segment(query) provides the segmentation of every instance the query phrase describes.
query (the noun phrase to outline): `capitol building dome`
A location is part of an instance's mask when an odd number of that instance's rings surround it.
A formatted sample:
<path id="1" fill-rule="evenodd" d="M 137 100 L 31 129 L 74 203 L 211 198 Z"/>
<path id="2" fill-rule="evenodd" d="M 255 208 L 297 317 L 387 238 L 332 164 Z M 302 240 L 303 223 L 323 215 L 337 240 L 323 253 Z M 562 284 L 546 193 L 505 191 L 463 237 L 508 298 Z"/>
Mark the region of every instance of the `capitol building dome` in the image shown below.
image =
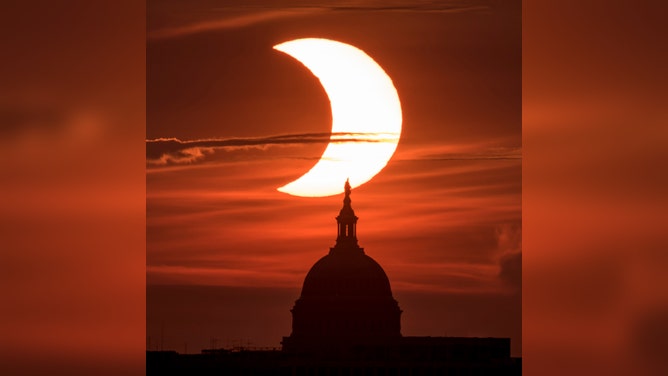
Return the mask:
<path id="1" fill-rule="evenodd" d="M 401 337 L 400 328 L 400 317 L 402 312 L 393 296 L 388 278 L 381 266 L 364 252 L 359 246 L 357 240 L 356 226 L 358 218 L 351 207 L 350 186 L 346 181 L 344 204 L 337 218 L 337 238 L 336 245 L 330 249 L 329 253 L 316 262 L 306 276 L 301 293 L 292 310 L 292 332 L 290 336 L 283 339 L 283 349 L 293 352 L 312 352 L 320 350 L 331 352 L 357 345 L 373 344 Z"/>
<path id="2" fill-rule="evenodd" d="M 353 298 L 393 298 L 388 278 L 380 265 L 360 249 L 348 252 L 342 251 L 333 251 L 316 262 L 306 276 L 301 294 L 302 298 L 346 297 Z"/>

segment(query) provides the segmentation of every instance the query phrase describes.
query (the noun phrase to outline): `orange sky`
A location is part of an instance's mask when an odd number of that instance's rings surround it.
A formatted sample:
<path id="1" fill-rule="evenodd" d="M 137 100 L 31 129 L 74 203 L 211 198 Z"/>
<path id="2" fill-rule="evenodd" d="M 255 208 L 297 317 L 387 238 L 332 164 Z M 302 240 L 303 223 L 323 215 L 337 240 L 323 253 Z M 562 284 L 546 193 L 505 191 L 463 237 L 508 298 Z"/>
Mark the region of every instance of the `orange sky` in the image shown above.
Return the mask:
<path id="1" fill-rule="evenodd" d="M 281 335 L 289 335 L 289 312 L 308 269 L 334 245 L 336 230 L 334 217 L 342 205 L 342 197 L 300 198 L 277 192 L 276 188 L 298 178 L 315 163 L 323 151 L 332 125 L 327 96 L 315 77 L 297 61 L 270 48 L 277 43 L 300 37 L 323 37 L 356 45 L 375 59 L 392 78 L 403 107 L 403 133 L 396 152 L 382 173 L 352 192 L 352 204 L 359 218 L 358 231 L 360 245 L 385 268 L 404 315 L 403 335 L 475 335 L 512 337 L 514 354 L 520 353 L 521 207 L 521 29 L 519 7 L 447 2 L 424 5 L 394 4 L 390 10 L 369 2 L 354 9 L 294 4 L 280 9 L 231 5 L 221 10 L 204 1 L 193 4 L 149 3 L 147 58 L 147 140 L 158 140 L 147 144 L 147 332 L 155 340 L 162 325 L 172 326 L 169 344 L 173 347 L 189 341 L 191 351 L 206 345 L 213 335 L 230 341 L 235 335 L 261 345 L 278 345 Z M 193 330 L 186 321 L 220 304 L 249 319 L 236 326 L 211 318 L 210 325 Z M 200 287 L 203 295 L 190 313 L 176 314 L 183 289 Z M 269 289 L 282 298 L 272 304 L 235 298 L 240 290 L 250 296 L 263 296 Z M 263 316 L 275 311 L 284 313 L 281 320 L 267 316 L 274 326 L 257 331 Z M 220 299 L 203 298 L 213 285 L 219 288 Z M 493 317 L 480 316 L 491 308 L 507 312 Z M 199 141 L 196 148 L 179 147 L 178 142 Z M 271 139 L 283 135 L 291 143 L 275 144 Z"/>
<path id="2" fill-rule="evenodd" d="M 10 1 L 0 15 L 6 59 L 0 61 L 2 80 L 2 191 L 3 225 L 2 272 L 2 369 L 14 375 L 43 373 L 137 375 L 145 374 L 146 323 L 154 336 L 165 311 L 179 315 L 188 311 L 187 300 L 175 299 L 175 290 L 158 291 L 152 284 L 146 297 L 145 218 L 145 34 L 145 3 L 133 0 L 102 2 L 75 0 L 62 4 L 46 1 Z M 668 53 L 659 43 L 665 32 L 665 3 L 652 1 L 596 2 L 524 1 L 522 47 L 523 135 L 522 156 L 523 276 L 523 370 L 529 375 L 598 374 L 665 374 L 665 353 L 666 303 L 666 178 L 662 164 L 666 159 L 666 100 Z M 217 309 L 198 309 L 198 319 L 208 318 L 206 325 L 197 323 L 186 329 L 210 332 L 214 322 L 229 332 L 232 323 L 239 325 L 238 336 L 252 337 L 256 326 L 268 333 L 272 341 L 289 331 L 289 325 L 269 327 L 262 319 L 289 320 L 289 309 L 300 286 L 282 293 L 265 289 L 252 296 L 243 289 L 186 295 L 206 302 L 220 302 Z M 475 295 L 438 295 L 432 299 L 394 288 L 403 310 L 403 333 L 422 332 L 441 335 L 448 322 L 481 328 L 490 315 L 471 309 Z M 269 313 L 258 320 L 253 311 L 234 308 L 245 301 L 261 302 Z M 181 350 L 183 336 L 168 342 L 175 332 L 173 321 L 165 320 L 165 344 Z M 159 21 L 163 25 L 193 14 L 167 7 Z M 495 318 L 506 305 L 487 297 L 487 307 Z M 156 17 L 151 17 L 149 30 L 156 29 Z M 365 236 L 360 242 L 372 252 Z"/>

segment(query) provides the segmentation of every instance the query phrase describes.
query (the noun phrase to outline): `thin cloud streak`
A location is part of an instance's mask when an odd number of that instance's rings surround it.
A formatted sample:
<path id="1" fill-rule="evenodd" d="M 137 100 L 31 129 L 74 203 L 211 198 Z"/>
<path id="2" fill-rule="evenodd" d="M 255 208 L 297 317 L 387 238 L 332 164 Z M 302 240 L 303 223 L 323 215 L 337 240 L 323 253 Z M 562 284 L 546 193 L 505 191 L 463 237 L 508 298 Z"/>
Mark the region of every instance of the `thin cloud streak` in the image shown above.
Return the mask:
<path id="1" fill-rule="evenodd" d="M 390 133 L 337 133 L 310 133 L 270 136 L 266 137 L 189 140 L 181 140 L 177 138 L 161 138 L 146 141 L 147 166 L 163 168 L 184 165 L 192 166 L 197 162 L 203 162 L 207 156 L 214 154 L 218 150 L 265 150 L 271 146 L 293 146 L 313 144 L 342 143 L 395 143 L 401 135 Z M 419 150 L 400 151 L 394 158 L 395 162 L 418 161 L 452 161 L 475 160 L 521 160 L 522 147 L 498 146 L 487 142 L 486 144 L 453 144 L 444 146 L 426 147 Z M 317 156 L 292 157 L 295 158 L 311 160 L 321 159 Z"/>
<path id="2" fill-rule="evenodd" d="M 522 159 L 522 150 L 521 146 L 515 146 L 517 140 L 508 138 L 499 138 L 492 140 L 488 140 L 481 142 L 471 142 L 467 143 L 457 142 L 433 144 L 423 144 L 418 147 L 414 147 L 407 150 L 403 150 L 395 157 L 395 161 L 412 161 L 417 160 L 421 161 L 476 160 L 505 159 Z"/>
<path id="3" fill-rule="evenodd" d="M 311 15 L 326 10 L 318 8 L 288 8 L 280 10 L 273 10 L 247 14 L 235 17 L 221 19 L 202 21 L 186 25 L 155 30 L 148 33 L 148 40 L 159 40 L 185 36 L 212 31 L 239 28 L 244 27 L 264 22 L 292 17 Z"/>
<path id="4" fill-rule="evenodd" d="M 161 138 L 146 141 L 146 148 L 147 164 L 152 165 L 160 165 L 186 163 L 191 163 L 203 159 L 207 154 L 211 154 L 217 149 L 234 149 L 255 148 L 262 149 L 272 145 L 291 145 L 300 144 L 331 143 L 376 143 L 380 142 L 395 143 L 399 139 L 399 134 L 383 133 L 340 133 L 319 133 L 284 135 L 273 136 L 260 138 L 239 138 L 192 140 L 180 140 L 176 138 Z"/>
<path id="5" fill-rule="evenodd" d="M 388 5 L 384 2 L 377 4 L 369 4 L 369 2 L 360 2 L 356 4 L 350 3 L 345 5 L 337 6 L 315 4 L 308 6 L 285 7 L 280 9 L 263 10 L 246 7 L 232 7 L 212 9 L 212 12 L 227 12 L 228 14 L 236 12 L 246 12 L 243 14 L 214 19 L 202 20 L 183 25 L 162 28 L 149 31 L 146 37 L 150 40 L 162 40 L 189 36 L 213 31 L 242 28 L 258 24 L 282 19 L 309 16 L 321 13 L 342 12 L 355 12 L 359 11 L 372 12 L 410 12 L 433 13 L 448 13 L 489 10 L 490 6 L 450 2 L 446 4 L 428 3 L 417 5 L 413 2 L 405 2 Z"/>

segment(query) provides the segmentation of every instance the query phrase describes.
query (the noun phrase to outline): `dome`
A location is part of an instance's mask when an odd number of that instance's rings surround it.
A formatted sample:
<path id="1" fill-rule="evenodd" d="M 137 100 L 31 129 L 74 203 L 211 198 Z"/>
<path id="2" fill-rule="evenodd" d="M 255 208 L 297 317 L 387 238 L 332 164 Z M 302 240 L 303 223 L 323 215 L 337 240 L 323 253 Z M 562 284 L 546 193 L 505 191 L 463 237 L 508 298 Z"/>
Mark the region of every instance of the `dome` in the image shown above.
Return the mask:
<path id="1" fill-rule="evenodd" d="M 304 281 L 301 298 L 334 297 L 393 298 L 388 278 L 380 265 L 360 249 L 356 250 L 340 251 L 333 249 L 330 253 L 315 263 L 308 273 Z"/>
<path id="2" fill-rule="evenodd" d="M 329 253 L 316 262 L 306 275 L 301 293 L 292 310 L 292 334 L 282 340 L 284 350 L 294 352 L 322 352 L 331 353 L 351 351 L 354 346 L 381 342 L 401 337 L 400 330 L 400 320 L 401 310 L 393 297 L 388 277 L 381 266 L 364 252 L 357 244 L 356 225 L 358 219 L 350 205 L 350 186 L 346 181 L 346 193 L 343 206 L 337 218 L 338 235 L 336 245 L 330 249 Z"/>

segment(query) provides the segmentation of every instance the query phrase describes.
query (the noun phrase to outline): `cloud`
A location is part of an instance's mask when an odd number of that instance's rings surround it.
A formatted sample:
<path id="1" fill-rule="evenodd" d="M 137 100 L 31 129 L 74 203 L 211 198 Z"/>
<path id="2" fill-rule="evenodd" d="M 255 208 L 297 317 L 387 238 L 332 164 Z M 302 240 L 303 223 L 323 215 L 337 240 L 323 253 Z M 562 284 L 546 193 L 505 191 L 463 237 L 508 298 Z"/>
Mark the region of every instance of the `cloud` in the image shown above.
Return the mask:
<path id="1" fill-rule="evenodd" d="M 188 164 L 202 161 L 217 150 L 262 149 L 274 145 L 295 145 L 358 142 L 396 142 L 398 135 L 389 133 L 306 133 L 250 138 L 203 139 L 199 140 L 181 140 L 177 138 L 160 138 L 146 141 L 146 156 L 148 165 L 157 166 Z M 416 148 L 396 156 L 397 160 L 405 161 L 418 160 L 446 161 L 465 160 L 521 160 L 521 147 L 491 147 L 487 145 L 440 145 L 435 148 L 425 147 Z"/>
<path id="2" fill-rule="evenodd" d="M 148 33 L 148 39 L 166 39 L 195 34 L 211 31 L 238 28 L 248 26 L 254 24 L 288 17 L 292 17 L 312 14 L 322 10 L 317 8 L 306 8 L 302 9 L 296 8 L 286 8 L 288 9 L 264 11 L 246 14 L 234 17 L 202 21 L 181 26 L 159 29 Z"/>
<path id="3" fill-rule="evenodd" d="M 522 282 L 522 233 L 520 225 L 515 225 L 508 224 L 497 227 L 497 234 L 498 249 L 501 254 L 499 260 L 499 278 L 503 281 L 515 291 L 520 291 Z"/>
<path id="4" fill-rule="evenodd" d="M 419 158 L 419 160 L 432 160 L 437 161 L 460 160 L 510 160 L 514 159 L 517 160 L 521 159 L 521 148 L 497 148 L 495 149 L 488 149 L 475 152 L 461 153 L 447 153 L 435 155 L 430 155 Z"/>
<path id="5" fill-rule="evenodd" d="M 352 12 L 356 11 L 389 12 L 416 12 L 445 13 L 486 10 L 490 7 L 486 5 L 473 5 L 462 2 L 458 4 L 452 1 L 443 3 L 433 2 L 425 2 L 419 5 L 412 1 L 401 1 L 390 4 L 386 2 L 353 1 L 334 6 L 328 3 L 316 3 L 303 6 L 288 7 L 268 10 L 245 7 L 230 7 L 211 9 L 212 13 L 217 14 L 221 12 L 226 12 L 226 16 L 221 18 L 196 21 L 188 24 L 161 28 L 156 30 L 150 30 L 147 35 L 149 40 L 155 40 L 168 39 L 219 30 L 232 29 L 245 27 L 260 23 L 281 19 L 306 16 L 326 12 Z"/>
<path id="6" fill-rule="evenodd" d="M 409 150 L 403 150 L 398 159 L 404 161 L 418 160 L 422 161 L 427 160 L 438 161 L 461 160 L 521 160 L 522 156 L 522 150 L 521 145 L 517 145 L 517 141 L 516 137 L 501 137 L 492 139 L 487 137 L 485 140 L 474 142 L 461 141 L 441 142 L 437 143 L 429 142 L 424 142 L 417 147 L 410 148 Z"/>
<path id="7" fill-rule="evenodd" d="M 146 141 L 146 151 L 147 163 L 151 165 L 160 165 L 190 163 L 204 159 L 206 155 L 211 154 L 218 149 L 232 149 L 255 148 L 261 149 L 271 145 L 307 144 L 333 142 L 337 143 L 354 142 L 395 142 L 398 136 L 393 134 L 385 133 L 309 133 L 303 134 L 281 135 L 257 138 L 239 138 L 194 140 L 186 141 L 175 138 L 162 138 Z"/>

